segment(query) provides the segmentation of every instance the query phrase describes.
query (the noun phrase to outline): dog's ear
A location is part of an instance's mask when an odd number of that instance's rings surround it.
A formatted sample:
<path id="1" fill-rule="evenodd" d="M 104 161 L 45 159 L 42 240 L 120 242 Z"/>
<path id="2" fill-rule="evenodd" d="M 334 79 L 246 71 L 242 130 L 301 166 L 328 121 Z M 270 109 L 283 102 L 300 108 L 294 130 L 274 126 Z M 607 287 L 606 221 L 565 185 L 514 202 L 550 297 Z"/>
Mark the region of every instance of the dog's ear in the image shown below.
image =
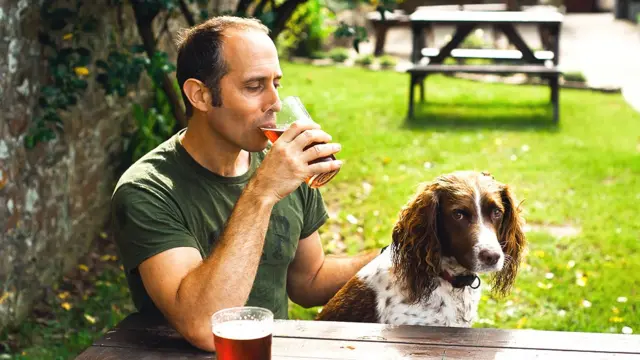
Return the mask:
<path id="1" fill-rule="evenodd" d="M 418 191 L 403 208 L 393 230 L 392 253 L 392 258 L 395 274 L 407 290 L 407 300 L 411 303 L 415 303 L 421 300 L 426 300 L 437 286 L 437 280 L 440 269 L 441 255 L 440 241 L 437 237 L 437 220 L 439 204 L 437 185 L 434 183 L 421 185 Z"/>
<path id="2" fill-rule="evenodd" d="M 495 293 L 503 296 L 509 293 L 517 275 L 521 260 L 521 257 L 526 246 L 526 238 L 523 229 L 523 221 L 521 217 L 521 208 L 517 203 L 510 189 L 507 185 L 502 185 L 501 194 L 501 199 L 505 209 L 498 235 L 500 244 L 505 255 L 505 264 L 502 270 L 494 275 L 493 282 L 493 289 Z"/>

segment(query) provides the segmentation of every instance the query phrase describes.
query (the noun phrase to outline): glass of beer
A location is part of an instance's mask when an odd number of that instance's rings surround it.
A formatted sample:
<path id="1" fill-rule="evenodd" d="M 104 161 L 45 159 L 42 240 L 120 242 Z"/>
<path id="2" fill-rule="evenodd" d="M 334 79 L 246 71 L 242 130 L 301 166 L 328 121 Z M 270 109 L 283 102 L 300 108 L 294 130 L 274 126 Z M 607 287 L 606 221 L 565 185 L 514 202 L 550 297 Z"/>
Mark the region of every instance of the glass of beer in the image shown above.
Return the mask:
<path id="1" fill-rule="evenodd" d="M 276 113 L 276 124 L 275 128 L 261 128 L 266 137 L 274 144 L 285 130 L 294 122 L 300 120 L 313 120 L 302 103 L 299 97 L 293 96 L 289 96 L 282 100 L 282 108 L 280 112 Z M 325 173 L 313 175 L 304 181 L 312 188 L 317 188 L 322 186 L 329 182 L 339 171 L 339 169 Z M 308 164 L 336 160 L 334 155 L 318 158 Z M 319 143 L 312 143 L 303 149 L 305 150 Z"/>
<path id="2" fill-rule="evenodd" d="M 238 360 L 242 359 L 265 360 L 271 360 L 271 352 L 273 325 L 273 313 L 267 309 L 256 307 L 235 307 L 218 311 L 211 317 L 212 329 L 216 351 L 216 358 L 219 360 Z"/>

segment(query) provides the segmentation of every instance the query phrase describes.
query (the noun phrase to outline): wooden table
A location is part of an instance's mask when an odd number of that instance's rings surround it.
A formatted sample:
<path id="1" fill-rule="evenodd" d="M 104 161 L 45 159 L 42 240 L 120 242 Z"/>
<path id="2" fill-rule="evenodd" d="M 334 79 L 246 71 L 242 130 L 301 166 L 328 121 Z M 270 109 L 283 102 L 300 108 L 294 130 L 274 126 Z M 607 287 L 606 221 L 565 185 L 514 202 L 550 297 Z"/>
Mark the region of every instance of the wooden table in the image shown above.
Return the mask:
<path id="1" fill-rule="evenodd" d="M 633 335 L 560 332 L 525 330 L 472 329 L 407 326 L 393 326 L 374 324 L 298 321 L 276 321 L 272 351 L 273 359 L 488 359 L 574 359 L 581 360 L 604 359 L 640 359 L 640 336 Z M 98 359 L 161 359 L 165 360 L 182 359 L 214 359 L 216 355 L 200 351 L 190 345 L 173 330 L 164 323 L 147 319 L 137 314 L 129 316 L 115 328 L 96 341 L 77 358 L 81 360 Z"/>
<path id="2" fill-rule="evenodd" d="M 561 73 L 558 68 L 560 43 L 559 41 L 563 15 L 557 12 L 537 11 L 433 11 L 426 8 L 419 8 L 410 17 L 412 32 L 412 47 L 411 60 L 413 65 L 408 71 L 411 75 L 408 118 L 413 118 L 414 86 L 420 85 L 421 98 L 424 102 L 424 81 L 427 75 L 434 73 L 456 73 L 461 72 L 494 74 L 517 73 L 524 73 L 548 79 L 551 92 L 550 100 L 553 105 L 554 122 L 559 120 L 559 85 L 558 80 Z M 480 26 L 489 26 L 502 32 L 516 49 L 512 50 L 477 49 L 456 49 L 472 31 Z M 440 48 L 425 48 L 426 40 L 425 33 L 433 31 L 433 27 L 439 25 L 449 25 L 455 28 L 454 34 L 449 42 Z M 534 52 L 516 30 L 516 25 L 535 25 L 539 30 L 544 50 Z M 451 68 L 443 64 L 447 57 L 491 59 L 498 61 L 506 61 L 508 64 L 472 66 L 460 65 Z M 422 61 L 424 57 L 428 57 L 428 64 L 423 66 Z"/>

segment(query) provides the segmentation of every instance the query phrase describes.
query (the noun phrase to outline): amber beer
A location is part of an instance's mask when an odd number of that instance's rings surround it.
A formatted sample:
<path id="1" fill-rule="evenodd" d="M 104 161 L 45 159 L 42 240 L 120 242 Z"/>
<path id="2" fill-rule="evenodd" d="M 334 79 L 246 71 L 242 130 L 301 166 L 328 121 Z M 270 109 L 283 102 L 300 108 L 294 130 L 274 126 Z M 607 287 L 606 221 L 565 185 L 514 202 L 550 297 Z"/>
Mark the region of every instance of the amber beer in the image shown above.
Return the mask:
<path id="1" fill-rule="evenodd" d="M 243 360 L 247 359 L 256 360 L 271 360 L 271 354 L 273 323 L 273 313 L 267 309 L 258 307 L 245 306 L 225 309 L 216 312 L 211 318 L 213 337 L 216 350 L 216 358 L 219 360 Z"/>
<path id="2" fill-rule="evenodd" d="M 272 336 L 271 329 L 261 326 L 260 322 L 249 320 L 233 320 L 217 325 L 214 329 L 214 339 L 216 350 L 216 358 L 219 360 L 242 360 L 246 359 L 257 360 L 271 360 L 271 354 Z"/>
<path id="3" fill-rule="evenodd" d="M 312 188 L 317 188 L 322 186 L 330 181 L 339 171 L 339 169 L 328 172 L 316 175 L 309 177 L 304 181 Z M 283 134 L 286 128 L 261 128 L 266 137 L 273 143 L 275 143 L 279 137 Z M 336 160 L 335 156 L 331 155 L 319 158 L 310 162 L 309 164 L 316 164 L 314 163 Z M 304 148 L 305 150 L 320 143 L 313 143 Z"/>

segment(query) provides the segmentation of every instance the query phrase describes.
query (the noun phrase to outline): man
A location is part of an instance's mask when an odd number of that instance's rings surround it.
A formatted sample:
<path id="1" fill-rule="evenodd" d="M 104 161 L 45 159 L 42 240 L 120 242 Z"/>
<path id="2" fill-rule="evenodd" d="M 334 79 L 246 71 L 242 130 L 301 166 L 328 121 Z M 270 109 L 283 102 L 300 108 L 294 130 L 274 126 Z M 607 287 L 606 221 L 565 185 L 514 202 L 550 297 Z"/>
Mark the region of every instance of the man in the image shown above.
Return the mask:
<path id="1" fill-rule="evenodd" d="M 189 125 L 145 156 L 128 169 L 117 184 L 112 200 L 115 236 L 135 305 L 141 312 L 161 314 L 192 344 L 204 350 L 215 350 L 210 325 L 210 316 L 221 308 L 248 305 L 270 308 L 277 318 L 287 318 L 288 298 L 305 307 L 324 305 L 357 271 L 375 256 L 374 252 L 351 258 L 325 258 L 317 230 L 328 218 L 320 192 L 302 182 L 308 176 L 341 168 L 340 160 L 309 165 L 311 160 L 339 152 L 340 146 L 314 122 L 297 122 L 267 151 L 268 141 L 258 127 L 273 125 L 280 106 L 278 89 L 282 75 L 275 46 L 269 37 L 267 28 L 255 20 L 220 16 L 185 31 L 180 39 L 177 63 L 177 78 L 183 94 Z M 322 144 L 302 150 L 313 142 Z"/>

